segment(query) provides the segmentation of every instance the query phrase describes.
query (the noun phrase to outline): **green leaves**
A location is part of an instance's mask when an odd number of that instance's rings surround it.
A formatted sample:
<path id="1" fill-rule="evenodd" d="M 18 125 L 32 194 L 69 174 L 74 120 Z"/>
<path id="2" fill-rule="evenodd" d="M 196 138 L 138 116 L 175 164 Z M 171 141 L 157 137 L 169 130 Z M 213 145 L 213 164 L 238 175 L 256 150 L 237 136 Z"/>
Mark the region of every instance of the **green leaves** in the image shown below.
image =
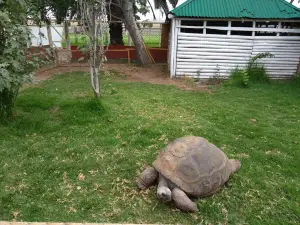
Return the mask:
<path id="1" fill-rule="evenodd" d="M 268 52 L 264 53 L 260 53 L 255 56 L 252 57 L 248 62 L 247 68 L 245 69 L 241 69 L 237 67 L 231 71 L 231 73 L 229 79 L 229 83 L 235 85 L 243 87 L 247 87 L 249 86 L 249 82 L 269 82 L 269 78 L 267 73 L 266 70 L 263 65 L 258 64 L 256 61 L 260 59 L 269 58 L 274 57 L 274 55 Z"/>
<path id="2" fill-rule="evenodd" d="M 6 120 L 12 116 L 12 108 L 20 87 L 23 83 L 32 80 L 32 73 L 38 64 L 35 59 L 26 59 L 29 31 L 24 24 L 26 17 L 26 6 L 24 0 L 12 0 L 8 2 L 0 2 L 1 6 L 0 17 L 0 121 Z"/>

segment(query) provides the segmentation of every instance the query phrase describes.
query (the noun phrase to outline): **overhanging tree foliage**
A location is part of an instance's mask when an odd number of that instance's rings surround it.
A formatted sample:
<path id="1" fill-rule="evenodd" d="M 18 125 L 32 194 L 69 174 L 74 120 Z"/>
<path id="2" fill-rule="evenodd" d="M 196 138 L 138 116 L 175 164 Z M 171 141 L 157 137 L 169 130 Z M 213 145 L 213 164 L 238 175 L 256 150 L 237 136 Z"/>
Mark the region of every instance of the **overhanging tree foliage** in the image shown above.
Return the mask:
<path id="1" fill-rule="evenodd" d="M 168 14 L 170 10 L 169 11 L 169 7 L 167 1 L 168 0 L 154 0 L 155 9 L 156 8 L 162 8 L 166 16 Z M 169 2 L 172 6 L 174 9 L 177 5 L 178 3 L 178 0 L 169 0 Z"/>
<path id="2" fill-rule="evenodd" d="M 40 21 L 49 22 L 51 16 L 55 16 L 57 23 L 61 23 L 67 16 L 70 20 L 71 19 L 75 16 L 77 9 L 77 1 L 75 0 L 26 0 L 27 2 L 27 9 L 29 16 L 30 16 L 37 21 L 40 22 Z"/>

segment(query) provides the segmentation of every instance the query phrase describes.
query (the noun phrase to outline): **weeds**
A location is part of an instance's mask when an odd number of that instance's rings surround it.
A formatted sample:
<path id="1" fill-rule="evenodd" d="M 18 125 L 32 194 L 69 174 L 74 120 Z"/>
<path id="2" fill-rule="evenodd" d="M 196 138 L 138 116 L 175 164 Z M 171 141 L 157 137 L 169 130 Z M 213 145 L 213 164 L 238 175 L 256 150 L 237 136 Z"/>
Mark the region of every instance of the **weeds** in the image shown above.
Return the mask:
<path id="1" fill-rule="evenodd" d="M 296 73 L 293 77 L 292 79 L 294 84 L 298 86 L 300 86 L 300 73 Z"/>
<path id="2" fill-rule="evenodd" d="M 221 76 L 220 71 L 220 67 L 218 63 L 216 67 L 217 68 L 215 74 L 207 80 L 207 84 L 212 85 L 217 85 L 223 83 L 224 79 Z"/>

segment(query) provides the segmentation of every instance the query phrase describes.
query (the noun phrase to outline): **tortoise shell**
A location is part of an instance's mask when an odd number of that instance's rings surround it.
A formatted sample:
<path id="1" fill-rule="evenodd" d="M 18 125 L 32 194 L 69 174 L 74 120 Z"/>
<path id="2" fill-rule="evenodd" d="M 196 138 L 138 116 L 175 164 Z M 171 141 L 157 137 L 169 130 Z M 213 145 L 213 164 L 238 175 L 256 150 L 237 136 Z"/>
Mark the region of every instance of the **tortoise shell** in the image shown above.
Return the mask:
<path id="1" fill-rule="evenodd" d="M 219 187 L 226 182 L 231 174 L 231 164 L 225 154 L 218 148 L 214 145 L 210 143 L 205 139 L 201 137 L 187 136 L 175 140 L 166 146 L 163 151 L 160 152 L 153 164 L 156 170 L 164 176 L 170 181 L 189 195 L 199 197 L 208 196 L 219 189 Z"/>

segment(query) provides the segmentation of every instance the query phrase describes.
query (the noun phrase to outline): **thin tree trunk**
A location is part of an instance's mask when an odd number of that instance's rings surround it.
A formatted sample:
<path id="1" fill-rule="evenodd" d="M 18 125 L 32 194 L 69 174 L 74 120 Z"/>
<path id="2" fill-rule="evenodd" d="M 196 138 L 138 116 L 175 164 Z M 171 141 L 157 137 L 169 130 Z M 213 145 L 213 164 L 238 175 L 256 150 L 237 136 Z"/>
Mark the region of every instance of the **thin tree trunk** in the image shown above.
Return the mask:
<path id="1" fill-rule="evenodd" d="M 99 98 L 101 96 L 100 93 L 100 84 L 99 73 L 99 69 L 97 68 L 95 68 L 95 72 L 94 79 L 95 88 L 94 93 L 96 98 Z"/>
<path id="2" fill-rule="evenodd" d="M 91 28 L 92 36 L 92 48 L 90 54 L 91 55 L 90 60 L 90 67 L 91 85 L 94 92 L 95 97 L 98 98 L 100 97 L 100 93 L 99 74 L 99 68 L 96 68 L 97 64 L 96 65 L 97 57 L 97 33 L 96 16 L 94 10 L 93 12 L 92 19 L 93 17 L 92 24 L 92 30 Z"/>
<path id="3" fill-rule="evenodd" d="M 69 30 L 68 21 L 65 21 L 64 24 L 65 37 L 66 43 L 66 47 L 69 51 L 71 49 L 70 38 L 69 34 Z"/>
<path id="4" fill-rule="evenodd" d="M 122 7 L 123 15 L 123 19 L 127 29 L 134 43 L 136 50 L 137 57 L 140 62 L 143 66 L 151 64 L 150 58 L 148 56 L 144 47 L 143 42 L 144 42 L 141 34 L 136 23 L 133 12 L 133 5 L 132 1 L 125 0 L 127 1 L 123 1 Z"/>
<path id="5" fill-rule="evenodd" d="M 53 41 L 52 37 L 51 26 L 50 24 L 47 24 L 47 33 L 49 45 L 52 50 L 54 47 Z"/>

